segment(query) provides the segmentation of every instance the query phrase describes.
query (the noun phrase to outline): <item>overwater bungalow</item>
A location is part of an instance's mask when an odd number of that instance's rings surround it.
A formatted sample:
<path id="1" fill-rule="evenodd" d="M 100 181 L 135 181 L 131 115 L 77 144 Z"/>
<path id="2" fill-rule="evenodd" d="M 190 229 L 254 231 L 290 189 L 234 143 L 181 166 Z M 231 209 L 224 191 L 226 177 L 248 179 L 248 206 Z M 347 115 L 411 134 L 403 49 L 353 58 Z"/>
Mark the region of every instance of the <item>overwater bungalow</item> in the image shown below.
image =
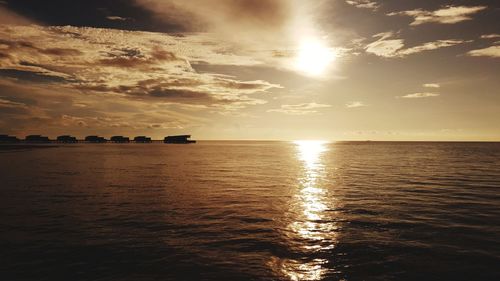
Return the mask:
<path id="1" fill-rule="evenodd" d="M 0 143 L 16 143 L 20 142 L 20 138 L 19 140 L 18 138 L 14 136 L 4 135 L 0 135 Z"/>
<path id="2" fill-rule="evenodd" d="M 110 141 L 116 143 L 129 143 L 130 141 L 128 137 L 118 136 L 114 136 L 110 138 Z"/>
<path id="3" fill-rule="evenodd" d="M 134 138 L 134 142 L 139 143 L 151 143 L 152 141 L 150 137 L 142 136 L 137 136 Z"/>
<path id="4" fill-rule="evenodd" d="M 25 139 L 26 142 L 35 143 L 49 143 L 50 141 L 50 139 L 48 137 L 39 135 L 27 135 Z"/>
<path id="5" fill-rule="evenodd" d="M 96 135 L 93 135 L 85 137 L 85 141 L 87 142 L 94 143 L 106 143 L 107 141 L 104 137 L 94 136 Z"/>
<path id="6" fill-rule="evenodd" d="M 164 138 L 164 143 L 184 144 L 192 143 L 196 143 L 196 141 L 194 140 L 190 140 L 188 139 L 192 136 L 190 135 L 177 135 L 175 136 L 168 136 Z"/>
<path id="7" fill-rule="evenodd" d="M 58 141 L 56 142 L 67 143 L 76 143 L 78 142 L 76 138 L 77 137 L 75 137 L 68 135 L 61 135 L 63 136 L 58 136 L 56 140 Z"/>

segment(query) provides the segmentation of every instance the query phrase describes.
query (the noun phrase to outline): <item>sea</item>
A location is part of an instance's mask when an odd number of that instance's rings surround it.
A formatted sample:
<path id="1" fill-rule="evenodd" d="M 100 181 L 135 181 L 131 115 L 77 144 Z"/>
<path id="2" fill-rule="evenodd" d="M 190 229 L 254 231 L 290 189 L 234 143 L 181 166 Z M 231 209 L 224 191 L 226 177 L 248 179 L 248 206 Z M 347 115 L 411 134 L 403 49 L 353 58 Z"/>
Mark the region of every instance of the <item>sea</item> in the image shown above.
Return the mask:
<path id="1" fill-rule="evenodd" d="M 202 141 L 190 145 L 161 144 L 82 144 L 0 147 L 0 281 L 31 280 L 131 280 L 496 280 L 500 280 L 500 143 L 461 142 L 333 142 L 311 141 L 280 142 L 234 141 Z"/>

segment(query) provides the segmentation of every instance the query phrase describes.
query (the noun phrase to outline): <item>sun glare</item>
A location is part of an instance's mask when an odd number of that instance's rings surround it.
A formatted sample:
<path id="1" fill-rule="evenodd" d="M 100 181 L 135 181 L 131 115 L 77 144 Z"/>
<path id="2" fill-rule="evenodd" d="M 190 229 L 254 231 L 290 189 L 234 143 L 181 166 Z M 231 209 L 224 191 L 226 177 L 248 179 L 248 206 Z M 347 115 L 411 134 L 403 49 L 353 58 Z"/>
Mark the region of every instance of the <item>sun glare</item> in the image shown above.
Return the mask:
<path id="1" fill-rule="evenodd" d="M 326 150 L 327 141 L 317 140 L 297 140 L 293 142 L 298 148 L 299 154 L 299 158 L 304 162 L 306 167 L 310 169 L 316 165 L 320 155 Z"/>
<path id="2" fill-rule="evenodd" d="M 335 58 L 335 53 L 333 49 L 326 46 L 321 42 L 317 40 L 305 40 L 300 45 L 296 59 L 296 66 L 297 70 L 303 72 L 308 75 L 313 76 L 318 76 L 324 73 L 327 68 Z"/>

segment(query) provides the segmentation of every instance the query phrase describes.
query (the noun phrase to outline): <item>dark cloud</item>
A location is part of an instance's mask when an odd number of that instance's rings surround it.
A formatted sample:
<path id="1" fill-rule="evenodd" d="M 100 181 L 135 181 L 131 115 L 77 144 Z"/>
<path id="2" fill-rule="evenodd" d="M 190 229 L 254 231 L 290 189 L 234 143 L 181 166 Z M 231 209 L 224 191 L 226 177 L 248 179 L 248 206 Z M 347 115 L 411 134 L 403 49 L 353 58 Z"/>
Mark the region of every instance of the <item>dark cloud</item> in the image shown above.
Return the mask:
<path id="1" fill-rule="evenodd" d="M 120 49 L 116 49 L 111 52 L 108 52 L 107 55 L 111 57 L 117 57 L 144 58 L 145 56 L 139 49 L 135 48 L 122 48 Z"/>
<path id="2" fill-rule="evenodd" d="M 281 86 L 258 80 L 254 81 L 242 81 L 216 78 L 214 81 L 203 81 L 193 78 L 179 78 L 171 79 L 166 78 L 162 79 L 148 79 L 140 81 L 133 85 L 122 85 L 110 87 L 104 82 L 101 84 L 79 84 L 74 87 L 84 92 L 114 93 L 122 95 L 134 100 L 139 100 L 151 102 L 169 102 L 190 105 L 197 105 L 216 106 L 221 105 L 226 106 L 225 110 L 231 110 L 235 108 L 242 108 L 245 105 L 251 105 L 264 103 L 264 101 L 250 98 L 246 95 L 262 91 L 266 91 L 271 88 L 281 87 Z M 230 108 L 232 104 L 234 108 Z"/>
<path id="3" fill-rule="evenodd" d="M 156 88 L 148 92 L 149 96 L 160 98 L 164 98 L 169 99 L 176 100 L 180 99 L 183 100 L 187 99 L 197 101 L 215 101 L 211 95 L 205 92 L 196 91 L 184 89 L 168 89 Z"/>
<path id="4" fill-rule="evenodd" d="M 235 21 L 245 21 L 262 25 L 277 25 L 282 24 L 288 15 L 287 5 L 285 1 L 273 0 L 262 0 L 258 1 L 250 0 L 223 0 L 221 1 L 208 1 L 221 6 L 227 10 L 228 19 Z"/>
<path id="5" fill-rule="evenodd" d="M 56 87 L 52 88 L 40 87 L 33 85 L 21 85 L 0 79 L 0 132 L 17 135 L 21 137 L 30 134 L 41 134 L 50 135 L 71 134 L 82 136 L 92 133 L 105 135 L 117 133 L 123 134 L 131 132 L 139 134 L 143 134 L 145 130 L 172 128 L 181 128 L 190 122 L 189 116 L 182 118 L 174 112 L 164 111 L 160 113 L 155 110 L 153 102 L 146 107 L 142 107 L 147 104 L 138 100 L 133 101 L 120 99 L 113 97 L 86 95 L 80 96 L 70 89 L 63 91 Z M 80 102 L 83 98 L 84 103 Z"/>
<path id="6" fill-rule="evenodd" d="M 152 58 L 153 58 L 160 61 L 172 61 L 181 60 L 181 59 L 177 57 L 174 53 L 164 50 L 159 47 L 155 47 L 152 51 L 151 54 Z"/>
<path id="7" fill-rule="evenodd" d="M 207 25 L 215 24 L 210 14 L 213 14 L 222 19 L 238 24 L 265 26 L 274 26 L 283 24 L 289 14 L 289 1 L 281 0 L 196 0 L 186 1 L 170 0 L 166 1 L 162 0 L 157 1 L 149 0 L 74 0 L 70 1 L 62 0 L 41 1 L 37 0 L 17 0 L 9 2 L 7 6 L 11 11 L 37 22 L 49 25 L 61 26 L 65 25 L 110 28 L 128 30 L 156 31 L 173 33 L 204 30 Z"/>
<path id="8" fill-rule="evenodd" d="M 0 98 L 3 102 L 8 101 L 6 102 L 16 104 L 22 107 L 26 107 L 33 106 L 37 105 L 37 100 L 31 97 L 22 95 L 18 93 L 15 88 L 10 87 L 0 86 L 0 90 L 3 94 L 0 94 Z"/>
<path id="9" fill-rule="evenodd" d="M 27 71 L 12 69 L 0 69 L 0 77 L 4 77 L 13 78 L 26 81 L 42 83 L 60 83 L 69 82 L 68 80 L 62 77 L 57 76 L 53 76 L 42 73 L 37 72 Z"/>
<path id="10" fill-rule="evenodd" d="M 77 89 L 85 91 L 92 91 L 104 93 L 116 93 L 123 94 L 133 99 L 146 100 L 154 100 L 159 101 L 176 102 L 186 104 L 202 104 L 227 103 L 227 101 L 222 99 L 216 99 L 213 93 L 187 88 L 188 87 L 192 88 L 201 85 L 201 82 L 195 80 L 185 79 L 162 80 L 160 79 L 149 79 L 138 82 L 136 85 L 123 85 L 112 87 L 104 85 L 81 85 L 75 86 Z"/>
<path id="11" fill-rule="evenodd" d="M 99 27 L 128 30 L 139 30 L 169 32 L 180 32 L 185 30 L 181 25 L 174 23 L 170 23 L 157 20 L 153 12 L 136 4 L 135 0 L 74 0 L 70 1 L 64 0 L 38 1 L 40 0 L 16 0 L 14 1 L 9 1 L 8 6 L 11 10 L 19 14 L 44 24 L 62 26 L 67 25 L 78 26 Z M 132 20 L 110 20 L 109 17 L 115 18 L 118 17 L 125 19 L 134 19 Z"/>
<path id="12" fill-rule="evenodd" d="M 14 41 L 2 39 L 0 39 L 0 44 L 2 44 L 8 47 L 8 49 L 21 48 L 28 48 L 37 49 L 34 44 L 34 43 L 26 41 L 18 40 L 20 41 Z"/>
<path id="13" fill-rule="evenodd" d="M 38 47 L 35 42 L 23 41 L 14 41 L 10 40 L 0 39 L 0 44 L 5 45 L 9 51 L 13 51 L 21 49 L 25 49 L 37 51 L 41 54 L 57 56 L 78 56 L 83 54 L 83 52 L 77 49 L 71 48 L 46 48 Z"/>
<path id="14" fill-rule="evenodd" d="M 83 54 L 80 50 L 68 48 L 48 48 L 46 49 L 39 49 L 40 53 L 49 55 L 62 56 L 77 56 Z"/>
<path id="15" fill-rule="evenodd" d="M 102 59 L 99 62 L 100 64 L 105 66 L 124 67 L 136 67 L 149 64 L 150 62 L 151 61 L 145 59 L 133 57 L 114 57 L 116 58 Z"/>
<path id="16" fill-rule="evenodd" d="M 53 77 L 58 77 L 62 79 L 67 82 L 74 82 L 78 79 L 70 78 L 74 70 L 71 67 L 65 66 L 46 64 L 41 64 L 22 60 L 18 62 L 18 66 L 22 67 L 26 66 L 30 68 L 30 70 L 22 69 L 17 70 L 35 73 Z"/>
<path id="17" fill-rule="evenodd" d="M 17 101 L 14 99 L 8 96 L 0 96 L 0 116 L 7 117 L 7 115 L 27 115 L 29 112 L 27 104 Z"/>
<path id="18" fill-rule="evenodd" d="M 30 111 L 26 108 L 24 107 L 4 106 L 0 100 L 0 116 L 4 119 L 15 117 L 24 116 L 29 116 L 31 115 Z M 5 124 L 8 125 L 8 123 Z"/>
<path id="19" fill-rule="evenodd" d="M 263 81 L 242 81 L 228 80 L 218 79 L 219 82 L 215 83 L 218 85 L 226 88 L 242 90 L 266 90 L 267 88 L 268 83 Z"/>
<path id="20" fill-rule="evenodd" d="M 183 78 L 174 78 L 172 79 L 149 79 L 140 81 L 136 84 L 140 87 L 152 87 L 156 86 L 167 87 L 192 87 L 199 86 L 203 85 L 203 82 L 199 80 L 195 79 Z"/>
<path id="21" fill-rule="evenodd" d="M 161 47 L 155 46 L 147 55 L 143 53 L 137 49 L 119 49 L 114 51 L 107 54 L 109 58 L 100 59 L 99 63 L 104 66 L 127 67 L 138 67 L 147 65 L 152 66 L 155 64 L 162 62 L 170 62 L 179 61 L 184 62 L 186 61 L 178 57 L 173 53 L 162 49 Z"/>
<path id="22" fill-rule="evenodd" d="M 289 19 L 291 15 L 291 1 L 283 0 L 261 0 L 257 1 L 251 0 L 193 0 L 189 1 L 179 0 L 136 0 L 137 3 L 156 14 L 159 21 L 176 23 L 191 31 L 224 30 L 236 30 L 245 27 L 247 32 L 252 28 L 262 29 L 261 31 L 278 28 L 284 25 Z M 242 29 L 237 32 L 244 33 Z"/>

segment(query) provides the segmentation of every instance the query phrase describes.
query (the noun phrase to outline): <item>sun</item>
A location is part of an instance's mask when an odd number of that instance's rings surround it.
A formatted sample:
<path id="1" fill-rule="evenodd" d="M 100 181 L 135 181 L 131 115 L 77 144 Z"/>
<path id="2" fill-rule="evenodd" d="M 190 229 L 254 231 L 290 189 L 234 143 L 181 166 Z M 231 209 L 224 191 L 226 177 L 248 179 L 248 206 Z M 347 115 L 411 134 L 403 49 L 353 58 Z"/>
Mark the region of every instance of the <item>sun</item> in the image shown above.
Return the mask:
<path id="1" fill-rule="evenodd" d="M 328 47 L 320 41 L 312 39 L 307 39 L 302 42 L 299 47 L 296 59 L 295 66 L 297 70 L 306 74 L 310 76 L 319 76 L 324 73 L 327 68 L 336 57 L 335 53 L 333 49 Z"/>

